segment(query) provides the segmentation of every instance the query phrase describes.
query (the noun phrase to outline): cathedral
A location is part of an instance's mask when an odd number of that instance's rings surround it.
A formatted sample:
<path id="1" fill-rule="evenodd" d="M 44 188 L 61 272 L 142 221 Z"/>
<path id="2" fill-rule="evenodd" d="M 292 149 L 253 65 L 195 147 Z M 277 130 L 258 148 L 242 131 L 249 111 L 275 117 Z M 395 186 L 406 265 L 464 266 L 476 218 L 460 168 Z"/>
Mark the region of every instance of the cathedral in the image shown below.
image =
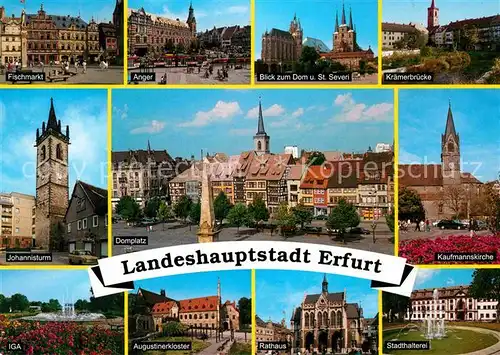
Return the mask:
<path id="1" fill-rule="evenodd" d="M 262 45 L 261 60 L 267 64 L 273 64 L 291 62 L 295 62 L 300 59 L 304 42 L 303 38 L 304 32 L 300 21 L 296 14 L 290 24 L 289 30 L 286 31 L 274 28 L 264 33 L 262 37 Z M 370 47 L 368 50 L 362 50 L 357 43 L 355 24 L 353 23 L 352 8 L 349 12 L 349 23 L 347 23 L 345 7 L 343 3 L 340 25 L 339 22 L 339 17 L 337 12 L 333 37 L 333 47 L 332 51 L 319 53 L 322 58 L 338 62 L 352 70 L 359 69 L 360 61 L 365 60 L 370 60 L 374 58 L 374 54 Z"/>
<path id="2" fill-rule="evenodd" d="M 356 303 L 347 303 L 347 296 L 346 291 L 340 292 L 330 293 L 328 289 L 328 282 L 325 274 L 322 284 L 322 292 L 318 294 L 305 295 L 301 305 L 294 310 L 292 315 L 291 324 L 293 335 L 292 347 L 300 349 L 301 354 L 306 351 L 320 353 L 345 353 L 348 348 L 353 347 L 360 347 L 365 340 L 363 335 L 363 331 L 365 327 L 365 321 L 362 308 Z"/>
<path id="3" fill-rule="evenodd" d="M 423 164 L 399 165 L 399 186 L 413 189 L 420 195 L 427 219 L 433 220 L 448 219 L 459 213 L 456 206 L 452 206 L 452 202 L 458 199 L 458 195 L 467 195 L 464 199 L 468 201 L 479 194 L 482 183 L 473 175 L 469 173 L 461 171 L 461 158 L 460 137 L 456 130 L 450 101 L 447 115 L 444 133 L 441 137 L 441 164 Z M 466 202 L 467 206 L 461 206 L 461 211 L 464 215 L 468 214 L 469 202 Z"/>
<path id="4" fill-rule="evenodd" d="M 42 123 L 42 130 L 37 129 L 35 146 L 37 150 L 36 169 L 36 208 L 35 227 L 36 245 L 44 249 L 50 249 L 50 240 L 51 228 L 58 223 L 63 222 L 68 206 L 69 201 L 68 178 L 68 148 L 70 143 L 69 132 L 69 126 L 63 131 L 60 120 L 57 121 L 53 100 L 51 99 L 48 121 Z"/>

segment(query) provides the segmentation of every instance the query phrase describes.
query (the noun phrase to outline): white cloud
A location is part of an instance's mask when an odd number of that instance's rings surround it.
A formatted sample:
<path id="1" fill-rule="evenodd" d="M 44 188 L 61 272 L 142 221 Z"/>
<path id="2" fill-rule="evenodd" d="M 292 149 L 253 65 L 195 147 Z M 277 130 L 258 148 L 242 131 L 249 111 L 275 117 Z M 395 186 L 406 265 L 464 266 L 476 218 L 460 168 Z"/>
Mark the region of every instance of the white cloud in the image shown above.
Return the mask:
<path id="1" fill-rule="evenodd" d="M 417 272 L 417 275 L 415 283 L 418 286 L 433 278 L 433 277 L 437 275 L 440 271 L 439 269 L 427 269 L 419 268 Z"/>
<path id="2" fill-rule="evenodd" d="M 248 12 L 249 10 L 248 6 L 242 5 L 244 6 L 231 6 L 227 8 L 227 13 L 232 14 L 244 14 Z"/>
<path id="3" fill-rule="evenodd" d="M 263 114 L 264 118 L 269 117 L 277 117 L 282 116 L 285 112 L 286 111 L 283 106 L 282 106 L 278 104 L 274 104 L 268 108 L 263 110 Z M 258 118 L 259 108 L 260 107 L 256 106 L 248 111 L 246 117 L 246 118 L 253 119 Z"/>
<path id="4" fill-rule="evenodd" d="M 298 108 L 297 110 L 292 113 L 292 117 L 299 117 L 303 115 L 305 111 L 303 108 Z"/>
<path id="5" fill-rule="evenodd" d="M 122 119 L 126 119 L 128 117 L 128 113 L 129 109 L 128 104 L 124 104 L 122 109 L 116 106 L 113 107 L 113 113 L 114 113 L 116 117 L 118 117 Z"/>
<path id="6" fill-rule="evenodd" d="M 335 116 L 331 121 L 338 122 L 357 122 L 380 121 L 393 121 L 393 103 L 380 103 L 369 106 L 363 103 L 356 103 L 351 93 L 341 95 L 338 95 L 334 101 L 334 105 L 341 107 L 341 112 Z"/>
<path id="7" fill-rule="evenodd" d="M 446 280 L 446 284 L 449 286 L 455 285 L 455 280 L 451 278 L 449 278 Z"/>
<path id="8" fill-rule="evenodd" d="M 191 121 L 184 122 L 177 125 L 180 127 L 201 127 L 206 126 L 212 123 L 230 121 L 235 115 L 243 113 L 242 112 L 238 102 L 230 102 L 218 101 L 213 109 L 209 111 L 200 111 L 196 113 L 195 118 Z"/>
<path id="9" fill-rule="evenodd" d="M 153 134 L 161 132 L 165 127 L 165 122 L 156 120 L 152 120 L 145 125 L 132 129 L 130 133 L 133 134 L 144 134 L 146 133 Z"/>
<path id="10" fill-rule="evenodd" d="M 173 19 L 180 19 L 178 20 L 183 21 L 187 18 L 188 12 L 186 8 L 186 12 L 180 13 L 171 12 L 167 5 L 165 5 L 164 4 L 162 13 L 159 16 L 168 18 Z M 202 18 L 207 16 L 208 15 L 204 12 L 195 10 L 195 17 L 198 18 Z"/>

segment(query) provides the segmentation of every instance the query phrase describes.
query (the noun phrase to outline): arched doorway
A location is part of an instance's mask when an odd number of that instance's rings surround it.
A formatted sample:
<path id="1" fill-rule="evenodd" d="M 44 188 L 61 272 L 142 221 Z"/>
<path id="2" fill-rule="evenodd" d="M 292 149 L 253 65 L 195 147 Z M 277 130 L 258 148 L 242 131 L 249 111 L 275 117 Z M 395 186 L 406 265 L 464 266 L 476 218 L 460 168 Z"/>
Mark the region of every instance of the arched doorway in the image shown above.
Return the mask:
<path id="1" fill-rule="evenodd" d="M 225 331 L 229 330 L 229 324 L 226 320 L 224 323 L 223 321 L 223 330 Z"/>
<path id="2" fill-rule="evenodd" d="M 309 351 L 312 351 L 312 348 L 314 344 L 314 336 L 312 332 L 308 332 L 306 335 L 305 340 L 305 349 Z"/>
<path id="3" fill-rule="evenodd" d="M 327 348 L 328 336 L 327 332 L 323 331 L 322 330 L 319 334 L 318 339 L 318 347 L 319 353 L 325 353 L 327 352 Z"/>
<path id="4" fill-rule="evenodd" d="M 461 321 L 465 320 L 465 305 L 462 299 L 458 300 L 456 308 L 456 319 Z"/>
<path id="5" fill-rule="evenodd" d="M 342 335 L 340 331 L 335 331 L 332 336 L 332 348 L 334 353 L 340 352 L 340 351 L 342 347 Z"/>

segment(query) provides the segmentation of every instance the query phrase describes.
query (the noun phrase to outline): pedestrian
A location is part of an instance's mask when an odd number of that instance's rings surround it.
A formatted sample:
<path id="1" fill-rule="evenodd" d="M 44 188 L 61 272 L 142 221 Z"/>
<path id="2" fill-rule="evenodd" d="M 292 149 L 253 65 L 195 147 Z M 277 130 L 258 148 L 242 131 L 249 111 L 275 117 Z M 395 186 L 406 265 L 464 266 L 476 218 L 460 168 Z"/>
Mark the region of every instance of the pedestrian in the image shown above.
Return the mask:
<path id="1" fill-rule="evenodd" d="M 83 72 L 85 75 L 86 72 L 87 64 L 85 60 L 83 60 L 83 65 L 82 63 L 83 68 Z"/>
<path id="2" fill-rule="evenodd" d="M 78 61 L 75 61 L 74 65 L 76 72 L 77 74 L 78 72 Z"/>
<path id="3" fill-rule="evenodd" d="M 415 230 L 413 231 L 417 232 L 415 231 L 420 231 L 419 228 L 419 222 L 417 219 L 415 222 Z"/>
<path id="4" fill-rule="evenodd" d="M 426 227 L 426 232 L 430 232 L 430 223 L 428 219 L 427 218 L 425 223 Z"/>
<path id="5" fill-rule="evenodd" d="M 474 222 L 475 222 L 473 218 L 470 218 L 469 223 L 469 225 L 470 237 L 474 237 L 475 235 L 474 226 Z"/>
<path id="6" fill-rule="evenodd" d="M 419 231 L 420 231 L 424 232 L 425 230 L 425 224 L 424 220 L 421 220 L 419 224 Z"/>

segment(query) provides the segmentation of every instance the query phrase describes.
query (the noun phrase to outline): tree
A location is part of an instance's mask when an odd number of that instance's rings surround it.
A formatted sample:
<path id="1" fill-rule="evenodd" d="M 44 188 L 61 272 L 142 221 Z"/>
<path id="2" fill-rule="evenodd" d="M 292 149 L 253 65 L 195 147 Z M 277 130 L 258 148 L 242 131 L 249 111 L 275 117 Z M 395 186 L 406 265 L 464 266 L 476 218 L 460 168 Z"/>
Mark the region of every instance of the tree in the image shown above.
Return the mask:
<path id="1" fill-rule="evenodd" d="M 178 43 L 176 47 L 176 52 L 177 54 L 182 53 L 185 51 L 185 48 L 183 44 L 182 43 Z"/>
<path id="2" fill-rule="evenodd" d="M 56 312 L 61 310 L 63 308 L 57 299 L 50 299 L 48 303 L 44 302 L 41 307 L 42 312 Z"/>
<path id="3" fill-rule="evenodd" d="M 237 203 L 229 212 L 227 218 L 230 224 L 237 227 L 238 233 L 239 231 L 240 226 L 247 224 L 249 220 L 249 213 L 247 207 L 242 203 Z"/>
<path id="4" fill-rule="evenodd" d="M 75 310 L 82 311 L 86 311 L 90 310 L 90 305 L 89 301 L 81 299 L 79 299 L 74 303 Z"/>
<path id="5" fill-rule="evenodd" d="M 443 195 L 441 199 L 444 203 L 454 214 L 458 218 L 463 217 L 464 213 L 464 204 L 466 203 L 465 194 L 465 189 L 460 185 L 450 185 L 444 187 L 443 191 Z"/>
<path id="6" fill-rule="evenodd" d="M 319 53 L 317 52 L 315 48 L 307 46 L 303 46 L 301 55 L 300 60 L 300 62 L 305 63 L 309 63 L 314 64 L 320 57 Z"/>
<path id="7" fill-rule="evenodd" d="M 172 39 L 169 39 L 166 43 L 164 48 L 167 53 L 173 53 L 175 49 L 175 46 Z"/>
<path id="8" fill-rule="evenodd" d="M 479 41 L 479 34 L 478 29 L 474 26 L 470 26 L 472 27 L 465 27 L 462 31 L 462 48 L 467 51 L 474 50 L 476 45 Z"/>
<path id="9" fill-rule="evenodd" d="M 62 222 L 57 222 L 53 224 L 52 223 L 50 232 L 51 236 L 50 242 L 51 246 L 51 250 L 59 251 L 63 251 L 64 250 L 65 238 L 65 228 Z M 17 244 L 16 247 L 18 247 Z"/>
<path id="10" fill-rule="evenodd" d="M 307 160 L 307 162 L 306 164 L 310 166 L 319 166 L 323 164 L 326 160 L 325 155 L 321 152 L 316 151 L 311 153 Z"/>
<path id="11" fill-rule="evenodd" d="M 141 209 L 139 205 L 135 200 L 135 199 L 130 196 L 123 196 L 119 201 L 115 209 L 116 213 L 129 222 L 134 222 L 140 220 L 142 213 Z"/>
<path id="12" fill-rule="evenodd" d="M 145 216 L 152 218 L 156 217 L 161 201 L 159 198 L 155 197 L 147 201 L 144 211 Z"/>
<path id="13" fill-rule="evenodd" d="M 171 321 L 173 322 L 169 322 L 163 326 L 162 331 L 164 336 L 171 337 L 179 336 L 184 335 L 187 329 L 186 325 L 183 324 L 179 322 Z"/>
<path id="14" fill-rule="evenodd" d="M 251 325 L 251 299 L 244 297 L 243 297 L 238 300 L 239 318 L 239 323 L 240 329 L 244 329 Z"/>
<path id="15" fill-rule="evenodd" d="M 201 203 L 199 202 L 195 203 L 194 202 L 191 206 L 191 209 L 189 215 L 189 216 L 191 223 L 195 224 L 199 224 L 200 223 L 201 213 Z"/>
<path id="16" fill-rule="evenodd" d="M 294 214 L 288 206 L 286 202 L 284 202 L 279 205 L 278 210 L 276 214 L 276 221 L 281 230 L 281 234 L 284 235 L 286 231 L 290 231 L 294 229 L 297 223 Z"/>
<path id="17" fill-rule="evenodd" d="M 25 311 L 29 308 L 29 301 L 27 297 L 26 296 L 19 293 L 16 293 L 10 297 L 10 308 L 14 311 L 24 312 Z"/>
<path id="18" fill-rule="evenodd" d="M 222 190 L 215 199 L 214 202 L 214 212 L 216 220 L 218 220 L 221 225 L 223 221 L 227 216 L 231 208 L 231 204 L 225 193 Z"/>
<path id="19" fill-rule="evenodd" d="M 269 212 L 267 208 L 265 203 L 260 195 L 259 194 L 252 202 L 249 206 L 248 209 L 250 215 L 253 220 L 258 223 L 258 222 L 263 221 L 268 221 L 269 219 Z"/>
<path id="20" fill-rule="evenodd" d="M 313 218 L 313 212 L 308 208 L 301 202 L 298 205 L 293 208 L 292 209 L 296 222 L 301 225 L 301 229 L 303 229 L 305 224 L 308 224 L 312 222 Z"/>
<path id="21" fill-rule="evenodd" d="M 469 287 L 469 297 L 480 299 L 492 299 L 497 301 L 497 314 L 500 314 L 500 269 L 476 269 L 473 274 L 473 279 L 471 284 Z M 496 321 L 500 323 L 500 317 L 496 317 Z"/>
<path id="22" fill-rule="evenodd" d="M 168 220 L 172 218 L 173 218 L 174 214 L 170 206 L 169 206 L 163 201 L 161 201 L 158 209 L 157 216 L 156 216 L 162 223 L 162 230 L 164 230 L 164 223 Z"/>
<path id="23" fill-rule="evenodd" d="M 190 198 L 183 194 L 174 206 L 174 212 L 177 217 L 183 219 L 184 223 L 185 222 L 187 217 L 188 217 L 191 210 L 192 202 Z"/>
<path id="24" fill-rule="evenodd" d="M 404 319 L 404 315 L 409 307 L 411 310 L 410 303 L 410 298 L 395 294 L 391 293 L 383 292 L 382 303 L 383 309 L 383 313 L 387 314 L 387 318 L 389 322 L 393 322 L 397 315 L 397 317 L 400 321 Z"/>
<path id="25" fill-rule="evenodd" d="M 339 232 L 339 236 L 343 238 L 343 242 L 346 243 L 345 237 L 346 229 L 358 226 L 360 222 L 359 216 L 354 205 L 348 203 L 343 199 L 341 199 L 338 204 L 338 205 L 334 207 L 328 217 L 326 224 L 327 228 L 338 230 Z"/>
<path id="26" fill-rule="evenodd" d="M 386 214 L 385 216 L 386 222 L 391 232 L 394 232 L 394 221 L 395 217 L 394 210 L 391 210 L 393 211 L 389 214 Z"/>
<path id="27" fill-rule="evenodd" d="M 420 221 L 425 219 L 425 211 L 420 197 L 416 191 L 412 189 L 404 187 L 399 190 L 399 219 L 401 220 Z"/>
<path id="28" fill-rule="evenodd" d="M 10 298 L 5 297 L 3 294 L 0 294 L 0 313 L 5 313 L 9 312 L 10 306 Z"/>

